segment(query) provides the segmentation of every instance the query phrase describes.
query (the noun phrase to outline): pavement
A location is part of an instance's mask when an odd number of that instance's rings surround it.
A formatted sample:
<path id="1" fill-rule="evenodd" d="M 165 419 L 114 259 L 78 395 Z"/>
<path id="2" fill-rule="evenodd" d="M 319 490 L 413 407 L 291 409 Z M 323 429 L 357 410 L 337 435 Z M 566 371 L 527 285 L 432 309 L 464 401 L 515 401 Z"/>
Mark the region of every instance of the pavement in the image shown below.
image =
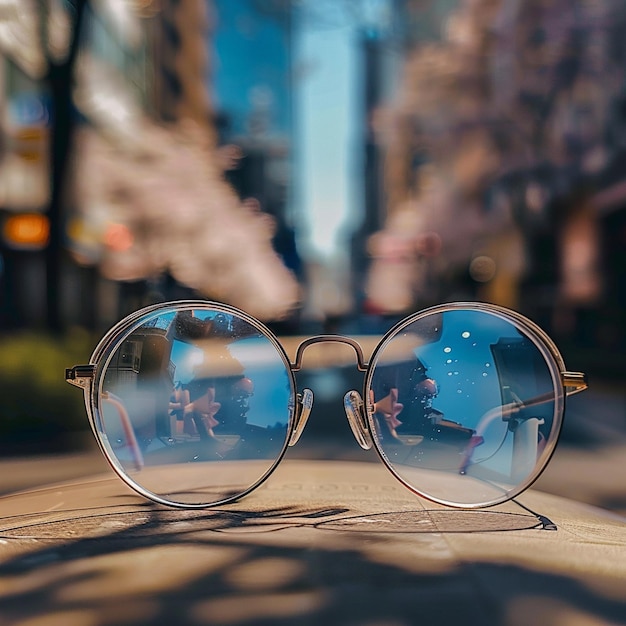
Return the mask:
<path id="1" fill-rule="evenodd" d="M 353 440 L 344 417 L 322 405 L 310 419 L 319 425 L 307 432 L 263 487 L 234 505 L 206 511 L 180 511 L 152 505 L 130 491 L 113 475 L 94 444 L 70 455 L 7 459 L 0 464 L 0 626 L 203 625 L 327 625 L 402 626 L 421 624 L 589 626 L 626 624 L 626 516 L 626 440 L 626 394 L 618 386 L 600 385 L 570 400 L 562 439 L 549 466 L 533 488 L 513 502 L 486 510 L 462 511 L 439 507 L 412 495 L 392 478 L 372 452 L 362 451 Z"/>
<path id="2" fill-rule="evenodd" d="M 505 625 L 626 624 L 626 526 L 625 519 L 573 501 L 532 490 L 515 501 L 490 510 L 462 511 L 432 505 L 410 494 L 379 464 L 352 461 L 310 461 L 287 459 L 263 487 L 234 505 L 207 511 L 174 511 L 147 503 L 109 474 L 0 498 L 0 623 L 15 626 L 107 626 L 115 624 L 248 625 L 319 624 L 368 626 L 426 624 Z"/>

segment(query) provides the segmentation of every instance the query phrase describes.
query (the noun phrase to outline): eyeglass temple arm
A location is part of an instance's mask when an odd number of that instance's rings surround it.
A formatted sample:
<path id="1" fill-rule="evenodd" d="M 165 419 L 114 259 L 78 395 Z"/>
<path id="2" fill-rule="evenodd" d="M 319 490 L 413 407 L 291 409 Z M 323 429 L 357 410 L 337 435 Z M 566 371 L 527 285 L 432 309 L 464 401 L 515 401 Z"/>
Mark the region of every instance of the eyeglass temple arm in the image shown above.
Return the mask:
<path id="1" fill-rule="evenodd" d="M 459 471 L 462 474 L 466 473 L 468 467 L 475 448 L 479 446 L 483 440 L 482 436 L 489 423 L 495 419 L 501 418 L 506 421 L 510 419 L 512 415 L 518 413 L 521 409 L 540 405 L 554 400 L 554 393 L 550 392 L 538 395 L 525 401 L 518 400 L 493 409 L 487 412 L 481 419 L 476 429 L 475 433 L 471 438 L 465 451 Z M 566 396 L 574 395 L 588 388 L 588 382 L 585 374 L 581 372 L 571 372 L 565 371 L 561 373 L 561 377 Z"/>
<path id="2" fill-rule="evenodd" d="M 109 403 L 116 409 L 128 444 L 131 450 L 136 469 L 139 470 L 144 466 L 143 456 L 135 435 L 134 429 L 127 411 L 120 398 L 109 392 L 103 392 L 102 397 L 103 401 Z M 67 382 L 86 391 L 90 388 L 89 386 L 93 380 L 95 371 L 95 367 L 92 363 L 85 365 L 77 365 L 71 368 L 67 368 L 65 372 L 65 378 Z"/>
<path id="3" fill-rule="evenodd" d="M 143 456 L 140 448 L 129 416 L 120 398 L 109 392 L 104 392 L 102 395 L 103 402 L 109 403 L 117 410 L 127 443 L 131 451 L 135 465 L 135 469 L 139 470 L 143 468 L 144 464 Z"/>

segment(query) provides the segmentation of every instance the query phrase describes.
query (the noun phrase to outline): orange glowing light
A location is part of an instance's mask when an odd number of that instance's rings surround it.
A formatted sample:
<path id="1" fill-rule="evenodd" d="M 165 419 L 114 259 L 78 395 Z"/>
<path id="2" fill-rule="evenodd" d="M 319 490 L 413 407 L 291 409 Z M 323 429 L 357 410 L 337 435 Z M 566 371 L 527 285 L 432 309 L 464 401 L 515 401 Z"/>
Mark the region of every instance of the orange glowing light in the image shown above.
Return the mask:
<path id="1" fill-rule="evenodd" d="M 7 218 L 3 226 L 3 237 L 6 243 L 12 247 L 31 249 L 40 249 L 46 246 L 49 240 L 50 228 L 49 220 L 45 215 L 34 213 L 21 214 L 13 215 Z"/>

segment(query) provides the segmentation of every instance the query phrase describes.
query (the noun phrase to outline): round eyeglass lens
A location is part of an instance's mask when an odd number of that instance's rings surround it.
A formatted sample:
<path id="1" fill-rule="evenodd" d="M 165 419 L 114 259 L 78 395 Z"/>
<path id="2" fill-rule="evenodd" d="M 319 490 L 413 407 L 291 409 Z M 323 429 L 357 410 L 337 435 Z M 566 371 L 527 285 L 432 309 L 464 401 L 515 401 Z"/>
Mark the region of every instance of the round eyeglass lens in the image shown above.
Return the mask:
<path id="1" fill-rule="evenodd" d="M 294 393 L 293 379 L 284 353 L 262 325 L 226 308 L 176 305 L 147 313 L 119 335 L 103 358 L 104 362 L 97 381 L 99 392 L 94 413 L 96 430 L 106 454 L 125 481 L 144 495 L 166 504 L 182 506 L 206 506 L 231 500 L 249 491 L 267 477 L 284 453 L 289 435 Z"/>
<path id="2" fill-rule="evenodd" d="M 369 420 L 378 451 L 393 473 L 411 489 L 428 498 L 446 504 L 470 507 L 492 505 L 515 496 L 536 478 L 547 462 L 558 438 L 563 408 L 563 390 L 556 361 L 532 326 L 499 310 L 441 308 L 414 317 L 390 333 L 373 356 L 366 385 L 369 398 Z"/>

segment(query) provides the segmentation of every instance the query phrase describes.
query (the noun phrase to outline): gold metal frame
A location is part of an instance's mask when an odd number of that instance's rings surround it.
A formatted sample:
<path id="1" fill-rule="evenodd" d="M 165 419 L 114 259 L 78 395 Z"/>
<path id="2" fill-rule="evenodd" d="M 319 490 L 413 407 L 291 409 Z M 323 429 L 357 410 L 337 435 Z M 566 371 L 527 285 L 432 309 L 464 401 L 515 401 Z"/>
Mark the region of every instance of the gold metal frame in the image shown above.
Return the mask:
<path id="1" fill-rule="evenodd" d="M 355 353 L 356 367 L 364 374 L 363 396 L 353 389 L 344 395 L 344 407 L 349 424 L 356 440 L 363 449 L 375 448 L 384 464 L 405 486 L 418 495 L 442 504 L 472 508 L 490 506 L 511 499 L 529 487 L 545 468 L 558 440 L 558 434 L 545 452 L 537 471 L 515 490 L 499 500 L 466 505 L 445 501 L 421 492 L 397 474 L 376 437 L 373 419 L 373 408 L 367 394 L 379 354 L 401 329 L 426 316 L 454 310 L 484 311 L 513 323 L 525 332 L 542 353 L 551 370 L 556 372 L 554 380 L 555 389 L 549 398 L 540 396 L 525 402 L 502 407 L 503 411 L 515 412 L 525 407 L 578 393 L 586 389 L 588 385 L 585 373 L 567 370 L 562 357 L 553 341 L 538 325 L 519 313 L 496 305 L 473 302 L 451 303 L 428 308 L 407 317 L 392 327 L 375 346 L 370 359 L 366 361 L 361 343 L 355 339 L 340 335 L 320 335 L 302 339 L 296 344 L 294 360 L 289 358 L 281 341 L 260 321 L 237 308 L 214 302 L 195 300 L 184 300 L 158 304 L 136 311 L 112 327 L 103 337 L 94 350 L 89 363 L 68 368 L 64 374 L 67 382 L 84 390 L 86 408 L 92 429 L 107 459 L 119 476 L 133 488 L 146 497 L 170 506 L 183 506 L 163 499 L 147 491 L 130 479 L 125 471 L 110 455 L 103 445 L 94 417 L 98 413 L 98 399 L 107 399 L 107 392 L 102 392 L 100 376 L 121 340 L 149 319 L 168 309 L 203 309 L 235 315 L 258 330 L 271 342 L 283 359 L 290 377 L 295 400 L 292 417 L 284 447 L 273 465 L 256 483 L 240 494 L 211 504 L 213 506 L 236 500 L 250 492 L 267 479 L 283 457 L 286 448 L 296 444 L 306 425 L 313 403 L 313 392 L 309 389 L 297 390 L 294 374 L 302 369 L 305 351 L 314 344 L 337 343 L 351 347 Z M 558 412 L 560 421 L 565 407 L 562 402 Z M 184 505 L 188 508 L 200 508 L 207 505 Z"/>

